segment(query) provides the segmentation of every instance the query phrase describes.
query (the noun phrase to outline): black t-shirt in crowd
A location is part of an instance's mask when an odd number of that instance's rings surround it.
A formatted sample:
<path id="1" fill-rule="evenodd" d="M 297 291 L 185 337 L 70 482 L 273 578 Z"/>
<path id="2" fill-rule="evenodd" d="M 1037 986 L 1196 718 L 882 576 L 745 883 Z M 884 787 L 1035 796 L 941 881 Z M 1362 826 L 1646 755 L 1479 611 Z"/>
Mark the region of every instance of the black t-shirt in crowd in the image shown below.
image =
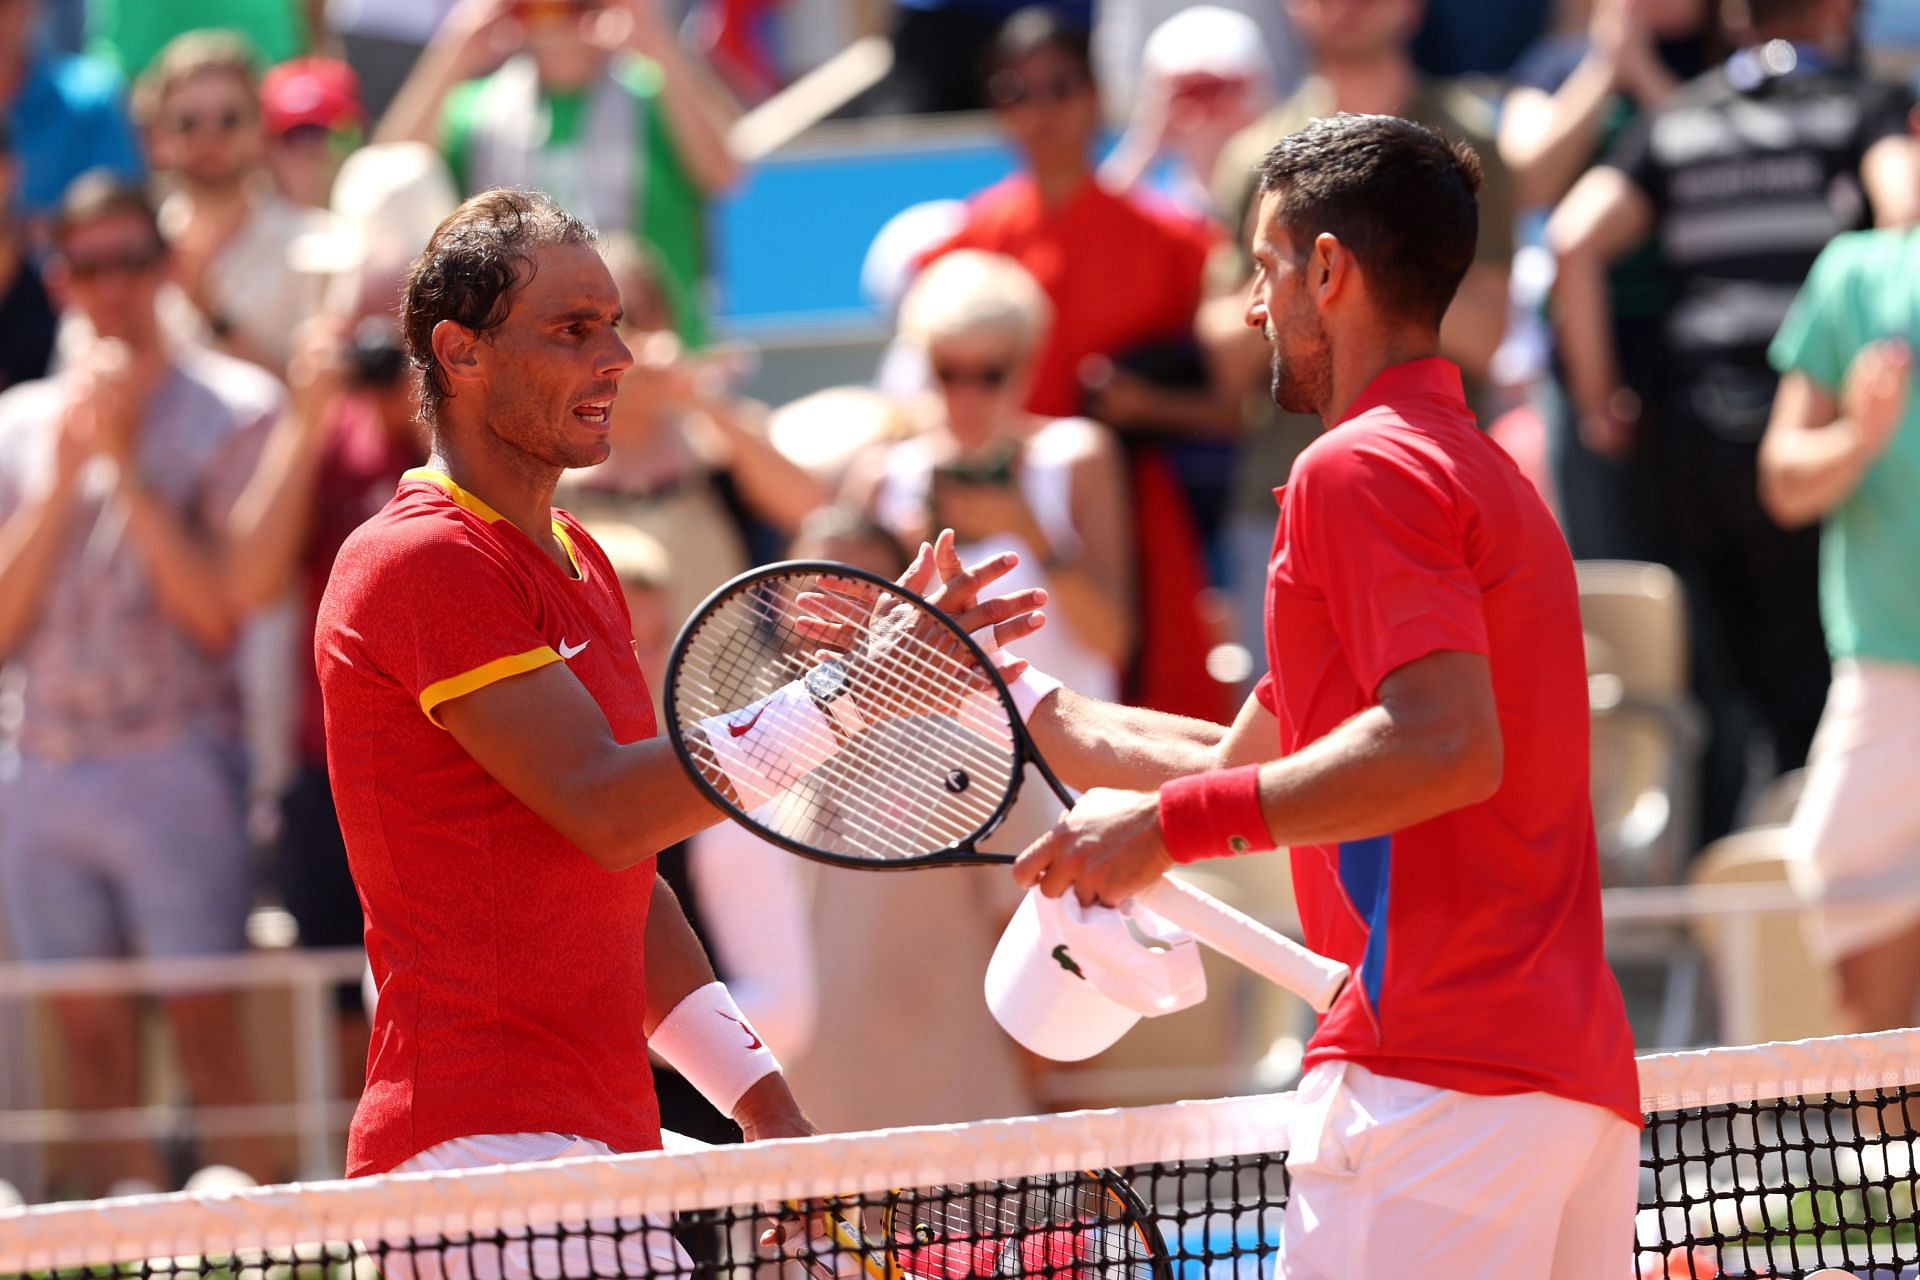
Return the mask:
<path id="1" fill-rule="evenodd" d="M 53 352 L 57 322 L 55 313 L 38 271 L 32 263 L 23 261 L 0 297 L 0 390 L 44 376 Z"/>
<path id="2" fill-rule="evenodd" d="M 1685 85 L 1667 105 L 1637 121 L 1622 137 L 1606 162 L 1629 176 L 1655 206 L 1658 240 L 1676 297 L 1665 323 L 1671 387 L 1681 403 L 1669 406 L 1728 439 L 1757 440 L 1764 429 L 1776 381 L 1765 351 L 1820 251 L 1837 234 L 1871 226 L 1872 212 L 1859 176 L 1863 157 L 1876 142 L 1905 132 L 1912 96 L 1902 87 L 1870 81 L 1851 71 L 1822 69 L 1767 73 L 1759 55 L 1749 52 Z"/>

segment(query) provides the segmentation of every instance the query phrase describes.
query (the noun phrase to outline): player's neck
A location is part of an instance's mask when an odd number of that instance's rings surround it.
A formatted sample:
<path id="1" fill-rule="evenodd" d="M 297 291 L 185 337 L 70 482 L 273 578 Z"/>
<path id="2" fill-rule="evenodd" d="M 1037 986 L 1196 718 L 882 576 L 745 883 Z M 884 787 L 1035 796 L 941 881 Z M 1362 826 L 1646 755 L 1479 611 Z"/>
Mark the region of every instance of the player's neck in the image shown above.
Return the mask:
<path id="1" fill-rule="evenodd" d="M 443 431 L 436 437 L 428 465 L 446 473 L 459 488 L 486 504 L 559 561 L 567 554 L 552 534 L 552 502 L 560 471 L 544 464 L 538 464 L 523 454 L 461 438 L 457 432 Z"/>
<path id="2" fill-rule="evenodd" d="M 1323 426 L 1330 429 L 1340 423 L 1350 407 L 1366 388 L 1384 371 L 1397 365 L 1438 355 L 1438 334 L 1430 330 L 1404 330 L 1358 336 L 1360 340 L 1335 344 L 1330 354 L 1332 369 L 1328 398 L 1319 411 Z"/>

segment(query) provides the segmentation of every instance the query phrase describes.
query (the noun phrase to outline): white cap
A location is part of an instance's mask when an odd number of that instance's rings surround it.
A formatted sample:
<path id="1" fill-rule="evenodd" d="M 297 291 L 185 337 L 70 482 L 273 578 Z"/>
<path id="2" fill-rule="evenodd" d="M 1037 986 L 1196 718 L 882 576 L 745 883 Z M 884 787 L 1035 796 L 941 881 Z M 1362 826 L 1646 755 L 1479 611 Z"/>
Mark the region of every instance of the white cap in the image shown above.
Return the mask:
<path id="1" fill-rule="evenodd" d="M 439 152 L 423 142 L 399 142 L 364 146 L 344 159 L 331 191 L 332 228 L 299 236 L 289 245 L 289 261 L 298 270 L 321 273 L 361 270 L 403 272 L 422 251 L 439 223 L 459 205 L 459 197 Z"/>
<path id="2" fill-rule="evenodd" d="M 1225 78 L 1242 78 L 1270 87 L 1274 79 L 1272 61 L 1259 26 L 1245 13 L 1215 5 L 1198 5 L 1182 8 L 1156 27 L 1145 42 L 1141 61 L 1148 74 L 1168 78 L 1184 75 L 1208 74 Z"/>
<path id="3" fill-rule="evenodd" d="M 1083 907 L 1071 894 L 1049 899 L 1036 888 L 1029 891 L 999 943 L 989 965 L 985 986 L 987 1002 L 998 1023 L 1017 1041 L 1036 1054 L 1057 1061 L 1081 1060 L 1109 1048 L 1142 1016 L 1157 1016 L 1193 1006 L 1205 998 L 1205 979 L 1198 947 L 1191 938 L 1143 908 Z"/>

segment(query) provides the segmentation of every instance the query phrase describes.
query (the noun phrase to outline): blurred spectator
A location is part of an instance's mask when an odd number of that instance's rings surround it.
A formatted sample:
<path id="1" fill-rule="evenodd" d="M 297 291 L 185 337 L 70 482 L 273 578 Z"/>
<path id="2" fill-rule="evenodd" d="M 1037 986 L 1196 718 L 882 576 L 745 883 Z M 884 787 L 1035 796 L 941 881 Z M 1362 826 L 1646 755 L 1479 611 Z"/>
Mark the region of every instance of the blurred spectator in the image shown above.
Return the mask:
<path id="1" fill-rule="evenodd" d="M 24 228 L 15 211 L 21 171 L 8 126 L 0 120 L 0 389 L 44 376 L 53 351 L 57 319 Z"/>
<path id="2" fill-rule="evenodd" d="M 1887 889 L 1885 899 L 1819 908 L 1809 916 L 1811 944 L 1837 973 L 1840 1030 L 1853 1032 L 1912 1025 L 1920 997 L 1920 915 L 1911 893 L 1920 865 L 1920 791 L 1913 786 L 1920 741 L 1920 593 L 1914 590 L 1920 535 L 1920 404 L 1912 393 L 1912 342 L 1920 309 L 1920 243 L 1906 230 L 1843 234 L 1825 248 L 1771 347 L 1771 360 L 1783 376 L 1759 455 L 1760 497 L 1770 515 L 1789 529 L 1821 522 L 1820 605 L 1835 672 L 1789 837 L 1797 882 L 1806 891 Z"/>
<path id="3" fill-rule="evenodd" d="M 1053 309 L 1028 391 L 1026 408 L 1056 418 L 1082 411 L 1082 366 L 1089 356 L 1119 356 L 1150 343 L 1189 341 L 1213 234 L 1180 218 L 1159 214 L 1102 188 L 1095 178 L 1090 153 L 1099 127 L 1098 100 L 1090 69 L 1085 33 L 1042 8 L 1027 8 L 1008 19 L 987 65 L 997 121 L 1022 161 L 1021 171 L 971 198 L 966 224 L 924 256 L 927 261 L 963 248 L 1013 256 L 1038 280 Z M 1098 411 L 1116 426 L 1186 417 L 1193 405 L 1125 379 L 1127 396 Z"/>
<path id="4" fill-rule="evenodd" d="M 87 52 L 110 63 L 131 80 L 142 75 L 170 42 L 188 32 L 218 29 L 232 31 L 245 38 L 253 54 L 269 66 L 311 51 L 320 28 L 312 24 L 320 11 L 316 0 L 87 0 Z"/>
<path id="5" fill-rule="evenodd" d="M 893 63 L 885 79 L 855 106 L 858 113 L 872 115 L 909 115 L 971 111 L 994 105 L 989 87 L 983 92 L 981 67 L 994 59 L 994 49 L 1008 19 L 1031 0 L 894 0 Z M 1065 24 L 1084 30 L 1089 25 L 1094 7 L 1090 0 L 1063 0 L 1047 7 Z"/>
<path id="6" fill-rule="evenodd" d="M 1139 82 L 1125 133 L 1100 168 L 1100 182 L 1112 191 L 1130 192 L 1147 187 L 1164 194 L 1181 211 L 1202 220 L 1211 215 L 1210 183 L 1225 144 L 1270 107 L 1276 95 L 1275 74 L 1258 25 L 1245 14 L 1211 5 L 1199 5 L 1182 10 L 1156 28 L 1146 43 Z M 1163 176 L 1154 172 L 1163 163 L 1169 171 Z"/>
<path id="7" fill-rule="evenodd" d="M 713 588 L 763 558 L 751 546 L 757 525 L 773 534 L 765 550 L 772 554 L 826 496 L 820 482 L 781 455 L 765 438 L 765 407 L 737 395 L 730 385 L 740 372 L 734 352 L 687 353 L 673 330 L 674 314 L 661 263 L 629 238 L 614 236 L 604 250 L 623 301 L 622 335 L 635 352 L 635 363 L 622 380 L 610 427 L 612 458 L 596 467 L 566 474 L 556 501 L 586 520 L 630 523 L 664 545 L 671 569 L 669 617 L 676 629 Z"/>
<path id="8" fill-rule="evenodd" d="M 142 168 L 139 146 L 125 109 L 122 81 L 112 68 L 93 59 L 56 52 L 37 43 L 38 0 L 5 0 L 0 5 L 0 103 L 4 103 L 20 170 L 16 197 L 19 211 L 33 229 L 53 214 L 70 182 L 89 169 L 108 168 L 128 177 L 137 177 Z"/>
<path id="9" fill-rule="evenodd" d="M 1108 425 L 1138 435 L 1217 435 L 1231 430 L 1231 409 L 1214 393 L 1193 349 L 1193 322 L 1215 233 L 1185 218 L 1153 210 L 1104 189 L 1095 178 L 1090 155 L 1100 116 L 1084 32 L 1043 8 L 1027 8 L 1008 18 L 986 66 L 998 123 L 1023 162 L 1021 171 L 973 197 L 962 229 L 925 255 L 929 261 L 962 248 L 1004 254 L 1024 265 L 1047 296 L 1052 312 L 1025 397 L 1025 409 L 1049 419 L 1085 412 Z M 1232 713 L 1201 665 L 1213 639 L 1198 609 L 1206 572 L 1191 506 L 1165 450 L 1136 441 L 1129 458 L 1138 640 L 1125 691 L 1130 701 L 1208 719 Z"/>
<path id="10" fill-rule="evenodd" d="M 340 42 L 343 55 L 358 77 L 362 96 L 370 118 L 379 119 L 393 101 L 436 28 L 452 9 L 457 0 L 325 0 L 325 26 Z"/>
<path id="11" fill-rule="evenodd" d="M 297 271 L 328 276 L 327 309 L 346 314 L 396 311 L 408 269 L 439 223 L 460 201 L 439 153 L 425 143 L 403 142 L 362 146 L 344 159 L 334 180 L 329 203 L 333 218 L 313 231 L 297 236 L 288 249 L 289 262 Z"/>
<path id="12" fill-rule="evenodd" d="M 154 211 L 141 190 L 101 173 L 76 181 L 55 224 L 49 286 L 89 321 L 96 340 L 63 374 L 0 394 L 0 811 L 0 873 L 14 941 L 24 959 L 46 961 L 125 955 L 170 957 L 242 951 L 255 885 L 239 744 L 240 706 L 228 648 L 242 619 L 235 589 L 260 549 L 230 532 L 229 517 L 285 396 L 271 377 L 244 362 L 164 340 L 155 303 L 169 263 Z M 69 995 L 53 1002 L 66 1047 L 63 1083 L 76 1110 L 138 1104 L 141 1044 L 132 999 Z M 217 992 L 163 1000 L 192 1099 L 201 1106 L 252 1102 L 233 996 Z M 161 1180 L 154 1151 L 86 1149 L 94 1195 L 121 1174 Z M 253 1139 L 208 1140 L 202 1153 L 265 1177 L 264 1149 Z"/>
<path id="13" fill-rule="evenodd" d="M 651 246 L 659 255 L 681 336 L 696 346 L 704 341 L 705 199 L 732 184 L 740 171 L 725 141 L 738 109 L 706 68 L 682 50 L 653 0 L 461 0 L 438 30 L 376 132 L 381 141 L 414 139 L 439 145 L 463 192 L 520 186 L 542 189 L 603 232 L 625 231 Z"/>
<path id="14" fill-rule="evenodd" d="M 267 163 L 276 187 L 287 200 L 298 205 L 325 207 L 342 161 L 364 141 L 365 114 L 359 101 L 358 82 L 350 66 L 334 59 L 301 58 L 271 68 L 260 85 L 261 108 L 268 139 Z"/>
<path id="15" fill-rule="evenodd" d="M 1560 261 L 1555 291 L 1568 389 L 1584 441 L 1605 456 L 1622 457 L 1645 430 L 1670 534 L 1694 612 L 1695 680 L 1711 721 L 1703 793 L 1703 837 L 1728 831 L 1749 771 L 1748 722 L 1767 731 L 1776 773 L 1799 767 L 1806 758 L 1828 685 L 1828 663 L 1816 606 L 1818 529 L 1783 530 L 1762 510 L 1756 487 L 1757 452 L 1777 383 L 1766 349 L 1817 255 L 1834 235 L 1884 221 L 1909 221 L 1920 193 L 1906 122 L 1911 97 L 1904 89 L 1872 82 L 1842 61 L 1849 43 L 1852 6 L 1842 0 L 1749 0 L 1751 42 L 1638 121 L 1607 159 L 1578 181 L 1553 214 L 1548 237 Z M 1676 299 L 1661 327 L 1657 401 L 1646 414 L 1622 385 L 1605 271 L 1655 234 Z"/>
<path id="16" fill-rule="evenodd" d="M 161 224 L 172 250 L 175 275 L 221 349 L 280 374 L 288 367 L 293 332 L 319 308 L 324 279 L 294 268 L 287 251 L 297 237 L 326 228 L 330 219 L 323 212 L 294 204 L 276 190 L 265 166 L 266 134 L 251 55 L 244 40 L 230 31 L 196 31 L 178 37 L 163 50 L 136 87 L 136 110 L 147 135 L 154 169 L 172 188 L 160 207 Z"/>
<path id="17" fill-rule="evenodd" d="M 1090 41 L 1092 62 L 1109 120 L 1125 120 L 1132 116 L 1145 88 L 1150 35 L 1192 7 L 1181 0 L 1104 0 L 1095 7 Z M 1263 0 L 1219 0 L 1205 7 L 1241 14 L 1255 24 L 1263 68 L 1270 81 L 1270 93 L 1290 93 L 1305 73 L 1305 55 L 1281 5 Z"/>
<path id="18" fill-rule="evenodd" d="M 1244 323 L 1247 285 L 1251 278 L 1250 221 L 1257 206 L 1257 167 L 1271 146 L 1316 118 L 1339 112 L 1399 115 L 1474 146 L 1483 164 L 1477 256 L 1441 326 L 1441 354 L 1461 366 L 1469 401 L 1485 423 L 1496 416 L 1487 377 L 1507 324 L 1509 267 L 1514 251 L 1512 183 L 1493 145 L 1493 115 L 1484 100 L 1462 83 L 1425 77 L 1411 60 L 1411 41 L 1420 19 L 1420 0 L 1286 0 L 1289 16 L 1313 58 L 1313 74 L 1295 94 L 1227 144 L 1213 182 L 1218 216 L 1233 232 L 1229 249 L 1215 260 L 1219 294 L 1205 309 L 1201 328 L 1221 379 L 1239 394 L 1244 418 L 1244 445 L 1226 520 L 1240 645 L 1249 656 L 1264 653 L 1262 602 L 1276 510 L 1273 490 L 1286 482 L 1294 457 L 1323 430 L 1317 417 L 1281 412 L 1271 400 L 1268 344 Z M 1258 674 L 1250 657 L 1247 672 Z"/>
<path id="19" fill-rule="evenodd" d="M 1036 416 L 1022 407 L 1048 321 L 1048 303 L 1032 277 L 1011 258 L 967 250 L 941 259 L 921 273 L 901 305 L 901 334 L 924 352 L 937 390 L 921 408 L 924 431 L 911 439 L 882 447 L 855 464 L 845 496 L 850 505 L 870 514 L 903 545 L 914 546 L 951 526 L 968 564 L 1010 550 L 1021 556 L 1006 589 L 1041 587 L 1049 593 L 1048 627 L 1021 645 L 1022 654 L 1051 675 L 1103 698 L 1116 698 L 1134 634 L 1128 496 L 1122 452 L 1109 430 L 1085 418 Z"/>
<path id="20" fill-rule="evenodd" d="M 1019 899 L 1010 877 L 939 873 L 898 875 L 820 865 L 813 872 L 811 933 L 818 970 L 816 1024 L 806 1050 L 782 1061 L 797 1093 L 804 1093 L 809 1116 L 826 1133 L 1032 1114 L 1038 1109 L 1023 1052 L 993 1021 L 981 994 L 981 976 Z M 906 551 L 887 531 L 850 508 L 827 507 L 809 517 L 790 551 L 795 558 L 836 560 L 894 579 L 907 567 Z M 901 957 L 939 957 L 902 980 Z"/>
<path id="21" fill-rule="evenodd" d="M 1513 171 L 1516 196 L 1522 208 L 1549 207 L 1559 201 L 1582 173 L 1608 153 L 1641 114 L 1656 107 L 1708 65 L 1710 16 L 1708 0 L 1596 0 L 1586 32 L 1544 38 L 1521 60 L 1503 108 L 1499 153 Z M 1575 557 L 1668 561 L 1653 495 L 1652 459 L 1643 447 L 1617 461 L 1593 452 L 1581 439 L 1556 368 L 1537 392 L 1562 523 Z M 1656 242 L 1649 238 L 1611 266 L 1608 275 L 1610 311 L 1622 386 L 1646 404 L 1655 400 L 1661 337 L 1659 324 L 1672 300 Z"/>
<path id="22" fill-rule="evenodd" d="M 1545 32 L 1553 14 L 1554 0 L 1422 0 L 1419 27 L 1411 49 L 1415 62 L 1425 74 L 1446 78 L 1465 76 L 1505 77 L 1528 47 Z"/>

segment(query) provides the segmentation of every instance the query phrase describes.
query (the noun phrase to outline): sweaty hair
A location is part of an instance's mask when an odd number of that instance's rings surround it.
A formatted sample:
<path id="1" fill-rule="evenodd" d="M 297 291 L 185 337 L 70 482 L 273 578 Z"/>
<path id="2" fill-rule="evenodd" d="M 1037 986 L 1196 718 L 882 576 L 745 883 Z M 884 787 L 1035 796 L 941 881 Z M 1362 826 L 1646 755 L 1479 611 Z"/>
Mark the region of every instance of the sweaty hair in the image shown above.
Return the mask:
<path id="1" fill-rule="evenodd" d="M 105 168 L 94 168 L 74 179 L 63 195 L 50 227 L 51 240 L 56 248 L 63 248 L 75 228 L 115 215 L 126 215 L 139 219 L 149 228 L 156 242 L 164 246 L 164 238 L 159 227 L 156 207 L 145 187 Z"/>
<path id="2" fill-rule="evenodd" d="M 1319 234 L 1331 234 L 1356 256 L 1376 302 L 1391 315 L 1438 325 L 1474 258 L 1478 231 L 1477 193 L 1483 180 L 1480 160 L 1472 148 L 1412 122 L 1391 116 L 1341 114 L 1318 120 L 1278 143 L 1260 164 L 1261 192 L 1277 194 L 1275 217 L 1303 258 Z"/>
<path id="3" fill-rule="evenodd" d="M 187 82 L 204 74 L 229 75 L 242 85 L 257 112 L 259 102 L 257 61 L 254 46 L 237 31 L 216 28 L 187 31 L 168 42 L 136 83 L 131 102 L 133 117 L 145 127 L 154 124 L 172 93 Z"/>
<path id="4" fill-rule="evenodd" d="M 439 322 L 450 320 L 480 335 L 505 321 L 517 291 L 534 276 L 534 254 L 543 247 L 597 244 L 595 231 L 542 192 L 495 188 L 469 198 L 442 221 L 407 275 L 400 320 L 408 356 L 420 379 L 422 420 L 433 425 L 450 390 L 433 350 L 432 335 Z"/>

